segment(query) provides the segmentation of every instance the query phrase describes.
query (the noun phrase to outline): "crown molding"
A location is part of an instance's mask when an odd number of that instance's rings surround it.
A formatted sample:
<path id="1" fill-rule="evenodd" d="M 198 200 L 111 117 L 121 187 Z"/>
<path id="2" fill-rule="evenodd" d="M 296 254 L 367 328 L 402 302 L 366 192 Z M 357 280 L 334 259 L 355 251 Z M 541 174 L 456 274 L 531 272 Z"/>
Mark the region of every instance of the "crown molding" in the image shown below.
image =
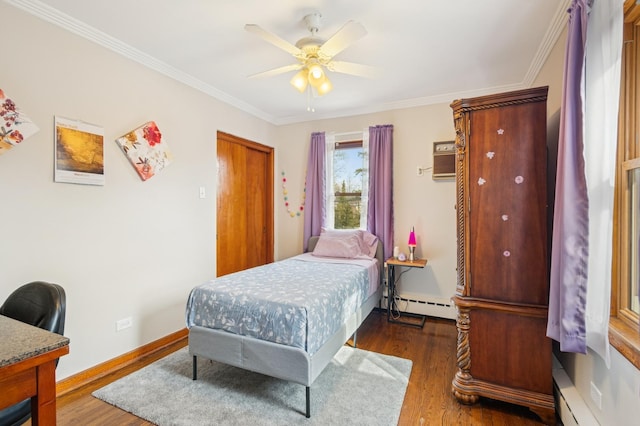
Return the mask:
<path id="1" fill-rule="evenodd" d="M 568 18 L 567 10 L 572 0 L 561 0 L 553 19 L 538 49 L 522 82 L 518 84 L 487 88 L 470 91 L 444 94 L 373 105 L 361 108 L 320 113 L 298 115 L 278 118 L 234 97 L 127 44 L 72 17 L 37 0 L 3 0 L 7 3 L 28 13 L 62 28 L 106 48 L 229 105 L 274 125 L 282 125 L 367 114 L 446 103 L 456 99 L 480 96 L 501 91 L 517 90 L 531 87 L 533 83 L 566 25 Z"/>
<path id="2" fill-rule="evenodd" d="M 571 4 L 571 0 L 561 0 L 551 22 L 544 36 L 525 76 L 522 83 L 526 87 L 531 87 L 535 79 L 544 65 L 550 53 L 567 25 L 569 15 L 567 12 Z"/>
<path id="3" fill-rule="evenodd" d="M 111 36 L 37 0 L 5 0 L 5 2 L 28 13 L 115 52 L 140 64 L 228 104 L 268 122 L 273 122 L 274 117 L 261 111 L 250 105 L 233 97 L 222 91 L 143 52 Z"/>

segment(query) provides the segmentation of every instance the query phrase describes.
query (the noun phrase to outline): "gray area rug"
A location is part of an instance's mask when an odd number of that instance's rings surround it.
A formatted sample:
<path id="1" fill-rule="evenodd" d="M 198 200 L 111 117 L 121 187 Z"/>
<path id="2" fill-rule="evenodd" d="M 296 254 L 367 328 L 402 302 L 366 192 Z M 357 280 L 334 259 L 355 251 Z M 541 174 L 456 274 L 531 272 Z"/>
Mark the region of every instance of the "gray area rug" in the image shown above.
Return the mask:
<path id="1" fill-rule="evenodd" d="M 184 348 L 94 392 L 94 396 L 157 425 L 287 425 L 296 424 L 319 425 L 397 425 L 412 366 L 412 361 L 344 346 L 311 386 L 311 419 L 305 418 L 305 386 L 281 380 L 200 358 L 198 360 L 198 380 L 192 381 L 192 358 Z"/>

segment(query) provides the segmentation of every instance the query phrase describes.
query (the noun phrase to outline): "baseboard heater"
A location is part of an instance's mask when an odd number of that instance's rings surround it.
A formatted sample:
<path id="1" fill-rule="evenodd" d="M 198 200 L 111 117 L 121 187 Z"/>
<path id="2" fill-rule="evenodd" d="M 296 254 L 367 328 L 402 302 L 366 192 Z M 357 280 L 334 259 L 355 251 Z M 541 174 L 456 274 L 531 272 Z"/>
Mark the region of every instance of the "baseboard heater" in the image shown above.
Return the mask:
<path id="1" fill-rule="evenodd" d="M 599 423 L 579 393 L 577 389 L 556 357 L 554 355 L 553 362 L 554 394 L 556 402 L 556 411 L 564 426 L 599 426 Z"/>
<path id="2" fill-rule="evenodd" d="M 449 319 L 456 319 L 456 315 L 455 308 L 452 302 L 447 300 L 432 298 L 425 299 L 412 295 L 404 294 L 396 298 L 396 304 L 401 312 L 405 312 Z M 385 292 L 382 299 L 382 307 L 386 309 L 388 305 L 388 297 Z"/>

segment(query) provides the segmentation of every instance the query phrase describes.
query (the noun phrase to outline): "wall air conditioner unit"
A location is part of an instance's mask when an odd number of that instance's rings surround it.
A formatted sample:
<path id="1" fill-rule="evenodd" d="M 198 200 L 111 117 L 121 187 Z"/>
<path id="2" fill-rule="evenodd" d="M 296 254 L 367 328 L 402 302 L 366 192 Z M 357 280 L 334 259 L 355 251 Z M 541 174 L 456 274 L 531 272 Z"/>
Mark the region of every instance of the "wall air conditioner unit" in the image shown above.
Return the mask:
<path id="1" fill-rule="evenodd" d="M 433 168 L 432 179 L 437 180 L 451 179 L 455 178 L 456 165 L 455 154 L 456 151 L 455 146 L 455 141 L 433 142 Z"/>

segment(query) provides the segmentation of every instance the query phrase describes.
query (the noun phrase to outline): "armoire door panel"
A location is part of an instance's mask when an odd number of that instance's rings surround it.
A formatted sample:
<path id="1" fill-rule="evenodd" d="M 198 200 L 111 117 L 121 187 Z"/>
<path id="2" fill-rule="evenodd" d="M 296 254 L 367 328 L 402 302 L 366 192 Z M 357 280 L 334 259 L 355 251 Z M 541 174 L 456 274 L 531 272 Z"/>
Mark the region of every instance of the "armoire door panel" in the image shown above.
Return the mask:
<path id="1" fill-rule="evenodd" d="M 551 371 L 551 340 L 545 337 L 546 329 L 546 318 L 535 317 L 483 309 L 471 311 L 470 316 L 471 331 L 470 335 L 471 367 L 471 374 L 475 379 L 492 382 L 504 386 L 548 394 L 552 393 L 552 374 L 534 374 L 534 372 Z"/>
<path id="2" fill-rule="evenodd" d="M 469 163 L 469 195 L 470 203 L 469 220 L 470 240 L 469 255 L 470 267 L 473 271 L 473 279 L 470 291 L 470 296 L 518 303 L 547 304 L 547 296 L 542 284 L 547 280 L 546 201 L 546 136 L 539 134 L 528 123 L 532 120 L 540 120 L 538 110 L 545 110 L 537 105 L 525 104 L 500 108 L 497 112 L 491 109 L 475 111 L 470 114 L 471 128 L 468 147 Z"/>

